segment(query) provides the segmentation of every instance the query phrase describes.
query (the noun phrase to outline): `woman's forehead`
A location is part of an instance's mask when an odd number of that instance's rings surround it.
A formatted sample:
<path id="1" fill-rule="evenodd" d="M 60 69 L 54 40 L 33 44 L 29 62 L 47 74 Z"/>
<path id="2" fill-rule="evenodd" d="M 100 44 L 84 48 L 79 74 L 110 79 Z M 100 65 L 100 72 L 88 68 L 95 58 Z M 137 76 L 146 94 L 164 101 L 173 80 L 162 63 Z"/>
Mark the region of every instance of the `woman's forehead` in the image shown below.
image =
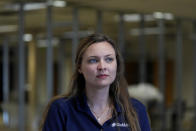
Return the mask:
<path id="1" fill-rule="evenodd" d="M 104 55 L 108 55 L 110 54 L 115 55 L 115 51 L 113 47 L 110 43 L 103 41 L 105 42 L 97 42 L 92 44 L 85 50 L 84 55 L 85 56 L 94 55 L 96 56 L 99 55 L 97 56 L 102 55 L 100 56 Z"/>

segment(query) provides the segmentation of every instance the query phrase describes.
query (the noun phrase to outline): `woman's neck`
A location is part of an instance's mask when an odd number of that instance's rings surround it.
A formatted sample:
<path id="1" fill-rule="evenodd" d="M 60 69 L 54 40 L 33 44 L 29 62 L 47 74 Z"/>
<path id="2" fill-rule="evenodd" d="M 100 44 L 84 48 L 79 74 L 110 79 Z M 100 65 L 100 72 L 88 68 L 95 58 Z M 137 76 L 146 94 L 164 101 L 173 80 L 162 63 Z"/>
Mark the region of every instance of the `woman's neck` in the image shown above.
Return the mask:
<path id="1" fill-rule="evenodd" d="M 86 89 L 86 93 L 88 105 L 95 110 L 101 110 L 105 108 L 107 105 L 108 107 L 110 103 L 109 94 L 109 87 L 101 88 L 97 87 L 97 88 L 88 87 L 87 85 Z"/>

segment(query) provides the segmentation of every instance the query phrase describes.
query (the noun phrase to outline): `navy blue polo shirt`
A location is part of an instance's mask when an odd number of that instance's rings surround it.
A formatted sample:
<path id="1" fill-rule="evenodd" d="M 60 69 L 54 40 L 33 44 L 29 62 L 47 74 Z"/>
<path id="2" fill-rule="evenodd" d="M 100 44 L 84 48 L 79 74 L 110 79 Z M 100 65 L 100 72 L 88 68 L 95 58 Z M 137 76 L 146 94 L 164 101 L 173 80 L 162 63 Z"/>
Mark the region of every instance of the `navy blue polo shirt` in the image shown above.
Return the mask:
<path id="1" fill-rule="evenodd" d="M 45 131 L 101 131 L 99 130 L 106 131 L 118 131 L 118 127 L 121 131 L 129 131 L 130 129 L 126 121 L 123 119 L 121 109 L 119 105 L 115 104 L 115 107 L 117 111 L 117 117 L 113 116 L 112 118 L 108 120 L 102 125 L 99 124 L 88 106 L 86 97 L 85 95 L 81 97 L 73 97 L 68 99 L 62 98 L 60 98 L 56 100 L 51 104 L 42 130 Z M 138 114 L 139 122 L 141 130 L 142 131 L 150 131 L 150 127 L 145 107 L 139 101 L 135 99 L 131 99 L 132 104 Z"/>

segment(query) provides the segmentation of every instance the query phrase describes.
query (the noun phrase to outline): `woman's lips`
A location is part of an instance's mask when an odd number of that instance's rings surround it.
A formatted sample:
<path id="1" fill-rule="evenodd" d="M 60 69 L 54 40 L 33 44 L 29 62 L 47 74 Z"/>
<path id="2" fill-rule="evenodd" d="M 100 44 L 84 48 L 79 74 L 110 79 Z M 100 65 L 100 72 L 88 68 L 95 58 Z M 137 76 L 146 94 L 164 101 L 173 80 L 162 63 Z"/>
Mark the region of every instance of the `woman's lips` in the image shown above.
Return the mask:
<path id="1" fill-rule="evenodd" d="M 102 79 L 104 79 L 108 77 L 108 75 L 104 74 L 100 74 L 102 75 L 98 75 L 95 77 Z"/>

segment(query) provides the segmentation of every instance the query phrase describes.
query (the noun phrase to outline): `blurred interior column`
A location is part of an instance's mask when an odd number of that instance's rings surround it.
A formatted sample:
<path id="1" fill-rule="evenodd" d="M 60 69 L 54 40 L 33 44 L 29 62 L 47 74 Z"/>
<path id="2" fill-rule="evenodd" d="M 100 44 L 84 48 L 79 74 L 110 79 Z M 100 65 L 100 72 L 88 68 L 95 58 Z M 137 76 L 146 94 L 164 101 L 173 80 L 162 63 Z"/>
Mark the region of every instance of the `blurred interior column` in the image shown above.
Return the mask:
<path id="1" fill-rule="evenodd" d="M 52 98 L 53 94 L 53 51 L 52 42 L 53 38 L 52 27 L 52 8 L 53 8 L 52 4 L 52 0 L 48 0 L 47 7 L 47 19 L 46 17 L 47 23 L 46 22 L 47 26 L 47 59 L 46 57 L 47 61 L 47 66 L 46 64 L 47 68 L 46 66 L 47 70 L 47 82 L 46 86 L 47 92 L 47 99 L 48 101 Z"/>
<path id="2" fill-rule="evenodd" d="M 183 67 L 182 66 L 183 60 L 182 62 L 183 56 L 183 50 L 182 52 L 183 47 L 183 43 L 182 26 L 182 21 L 181 19 L 177 19 L 177 33 L 176 40 L 177 38 L 176 49 L 176 54 L 177 52 L 176 57 L 176 89 L 177 93 L 176 91 L 177 97 L 176 95 L 177 103 L 177 122 L 176 129 L 174 130 L 179 131 L 183 130 L 182 127 L 182 112 L 183 114 L 182 109 L 182 74 L 183 76 L 182 71 Z"/>
<path id="3" fill-rule="evenodd" d="M 165 31 L 164 20 L 165 19 L 162 18 L 158 19 L 158 26 L 160 33 L 159 31 L 158 42 L 158 55 L 159 61 L 158 59 L 159 63 L 159 87 L 161 92 L 163 96 L 163 101 L 161 103 L 160 108 L 161 124 L 161 131 L 165 131 L 166 129 L 166 116 L 165 111 L 166 113 L 165 106 L 165 38 L 164 34 L 165 36 Z"/>
<path id="4" fill-rule="evenodd" d="M 96 32 L 99 33 L 103 33 L 103 12 L 101 10 L 97 10 L 97 21 Z"/>
<path id="5" fill-rule="evenodd" d="M 146 48 L 145 35 L 145 31 L 144 33 L 145 29 L 145 21 L 144 14 L 141 14 L 140 17 L 141 18 L 140 23 L 140 27 L 139 42 L 139 50 L 140 54 L 139 67 L 139 79 L 140 81 L 138 82 L 142 83 L 145 83 L 146 81 Z"/>
<path id="6" fill-rule="evenodd" d="M 193 99 L 194 103 L 194 118 L 193 125 L 193 129 L 196 129 L 196 123 L 195 125 L 196 121 L 196 20 L 194 21 L 193 22 L 193 44 L 194 50 L 193 48 L 194 52 L 193 50 L 194 54 L 194 86 L 193 84 L 194 88 L 193 86 L 194 90 L 194 101 Z"/>
<path id="7" fill-rule="evenodd" d="M 124 56 L 125 54 L 125 46 L 124 48 L 125 44 L 125 38 L 124 23 L 124 18 L 123 20 L 124 13 L 121 13 L 120 11 L 119 16 L 118 31 L 118 42 L 120 51 L 123 57 L 126 57 Z"/>
<path id="8" fill-rule="evenodd" d="M 35 41 L 30 41 L 28 44 L 27 42 L 28 46 L 28 59 L 27 57 L 28 63 L 27 73 L 28 77 L 28 92 L 29 96 L 28 94 L 29 100 L 29 107 L 30 107 L 28 111 L 28 116 L 30 120 L 30 127 L 32 126 L 32 122 L 34 121 L 36 114 L 35 115 L 36 111 L 37 98 L 36 91 L 37 93 L 36 84 L 36 75 L 37 71 L 36 70 L 36 45 Z"/>
<path id="9" fill-rule="evenodd" d="M 26 71 L 25 65 L 26 61 L 25 63 L 25 45 L 23 37 L 24 39 L 24 14 L 25 16 L 24 11 L 24 3 L 20 3 L 19 6 L 20 4 L 19 15 L 19 44 L 18 42 L 19 46 L 19 64 L 18 62 L 19 66 L 18 65 L 19 69 L 19 78 L 18 76 L 19 82 L 19 112 L 18 116 L 19 130 L 21 131 L 25 131 L 25 111 L 26 113 L 25 104 L 25 69 Z"/>
<path id="10" fill-rule="evenodd" d="M 79 23 L 78 12 L 78 8 L 77 7 L 73 8 L 72 18 L 73 16 L 72 21 L 72 28 L 73 32 L 72 41 L 72 68 L 74 68 L 75 62 L 75 57 L 77 46 L 79 42 L 79 38 L 78 34 L 79 30 Z"/>
<path id="11" fill-rule="evenodd" d="M 65 66 L 66 68 L 65 61 L 65 43 L 66 45 L 65 41 L 60 41 L 58 45 L 58 88 L 57 93 L 60 94 L 64 93 L 65 89 L 64 90 L 66 83 L 66 78 L 65 73 L 66 69 Z"/>
<path id="12" fill-rule="evenodd" d="M 5 125 L 9 125 L 9 120 L 10 118 L 8 110 L 6 108 L 10 102 L 10 95 L 9 91 L 10 93 L 9 85 L 10 81 L 9 72 L 9 66 L 10 68 L 9 61 L 9 52 L 8 39 L 6 36 L 3 42 L 3 70 L 2 68 L 3 74 L 3 84 L 2 82 L 3 86 L 2 84 L 3 90 L 3 122 Z"/>

